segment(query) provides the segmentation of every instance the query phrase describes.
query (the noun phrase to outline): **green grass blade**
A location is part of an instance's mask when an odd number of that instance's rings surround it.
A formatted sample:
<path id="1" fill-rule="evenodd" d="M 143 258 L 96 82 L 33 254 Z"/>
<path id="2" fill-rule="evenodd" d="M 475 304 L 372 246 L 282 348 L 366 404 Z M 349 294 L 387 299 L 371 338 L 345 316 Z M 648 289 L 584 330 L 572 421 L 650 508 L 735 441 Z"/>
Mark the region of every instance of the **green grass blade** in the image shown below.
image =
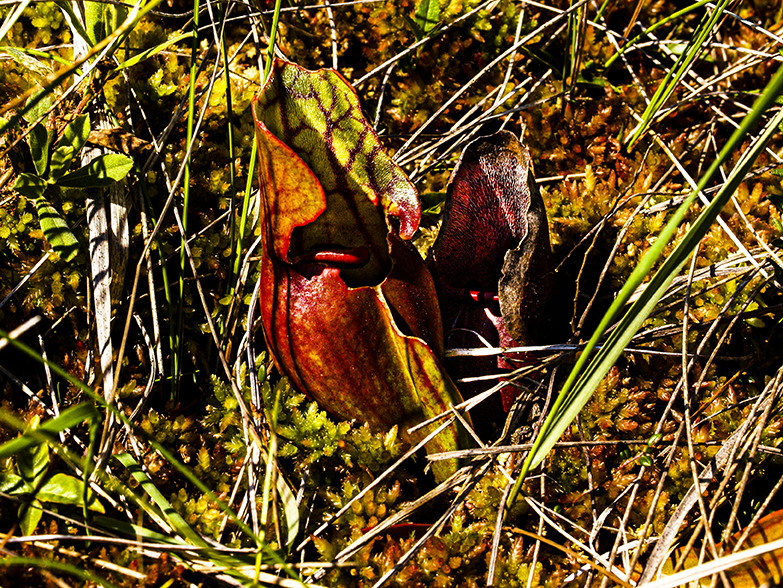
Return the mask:
<path id="1" fill-rule="evenodd" d="M 587 364 L 599 341 L 618 316 L 637 288 L 649 274 L 682 223 L 690 207 L 701 192 L 740 146 L 745 137 L 759 122 L 762 116 L 783 92 L 783 67 L 775 75 L 740 126 L 733 134 L 716 159 L 701 179 L 697 187 L 675 213 L 627 281 L 584 349 L 566 381 L 525 462 L 514 489 L 509 497 L 509 505 L 514 501 L 526 473 L 541 462 L 592 395 L 595 389 L 652 310 L 670 283 L 706 233 L 771 137 L 783 119 L 783 111 L 779 112 L 734 169 L 728 181 L 656 273 L 638 300 L 631 306 L 595 357 Z"/>
<path id="2" fill-rule="evenodd" d="M 207 547 L 207 544 L 200 535 L 193 530 L 187 523 L 182 516 L 177 513 L 165 497 L 141 468 L 131 455 L 127 453 L 114 455 L 113 457 L 128 470 L 131 475 L 139 484 L 142 489 L 152 500 L 158 507 L 179 535 L 186 538 L 194 545 L 201 547 Z"/>
<path id="3" fill-rule="evenodd" d="M 684 50 L 679 56 L 675 63 L 668 71 L 665 78 L 659 85 L 649 104 L 642 115 L 642 121 L 636 128 L 625 143 L 630 150 L 651 124 L 674 91 L 695 60 L 701 53 L 709 37 L 713 33 L 725 10 L 729 0 L 721 0 L 711 12 L 705 15 Z"/>
<path id="4" fill-rule="evenodd" d="M 4 22 L 0 27 L 0 41 L 4 38 L 8 32 L 16 23 L 24 11 L 31 2 L 31 0 L 22 0 L 13 12 L 8 13 Z"/>
<path id="5" fill-rule="evenodd" d="M 4 556 L 0 561 L 0 566 L 4 567 L 17 566 L 22 566 L 45 570 L 51 572 L 59 572 L 108 588 L 115 588 L 116 585 L 109 582 L 99 576 L 81 568 L 70 564 L 51 559 L 16 556 Z"/>
<path id="6" fill-rule="evenodd" d="M 635 46 L 637 42 L 646 37 L 657 29 L 676 20 L 681 17 L 713 1 L 714 0 L 701 0 L 670 15 L 663 18 L 646 29 L 641 33 L 631 39 L 620 48 L 620 50 L 609 58 L 604 65 L 604 70 L 608 70 L 621 55 Z"/>
<path id="7" fill-rule="evenodd" d="M 100 419 L 101 415 L 93 403 L 85 402 L 62 411 L 59 416 L 41 423 L 39 427 L 27 431 L 17 438 L 0 445 L 0 459 L 15 455 L 24 449 L 40 443 L 45 440 L 59 442 L 58 434 L 85 422 Z M 12 423 L 4 412 L 0 412 L 0 420 L 15 426 L 21 424 L 14 419 Z"/>
<path id="8" fill-rule="evenodd" d="M 184 40 L 196 36 L 192 31 L 188 33 L 183 33 L 153 47 L 148 49 L 121 63 L 114 68 L 114 71 L 118 71 L 132 67 L 145 60 L 151 58 L 172 45 Z"/>
<path id="9" fill-rule="evenodd" d="M 179 296 L 177 320 L 175 333 L 176 341 L 176 346 L 173 352 L 176 366 L 172 375 L 172 399 L 175 400 L 178 396 L 180 374 L 182 370 L 184 320 L 184 282 L 187 256 L 186 251 L 190 189 L 190 179 L 192 156 L 192 151 L 189 151 L 186 158 L 183 178 L 182 233 L 180 246 L 179 287 Z M 188 110 L 186 140 L 186 145 L 192 145 L 195 116 L 196 77 L 198 72 L 198 60 L 199 50 L 197 34 L 199 23 L 200 0 L 194 0 L 193 21 L 193 34 L 191 50 L 191 55 L 188 102 Z"/>

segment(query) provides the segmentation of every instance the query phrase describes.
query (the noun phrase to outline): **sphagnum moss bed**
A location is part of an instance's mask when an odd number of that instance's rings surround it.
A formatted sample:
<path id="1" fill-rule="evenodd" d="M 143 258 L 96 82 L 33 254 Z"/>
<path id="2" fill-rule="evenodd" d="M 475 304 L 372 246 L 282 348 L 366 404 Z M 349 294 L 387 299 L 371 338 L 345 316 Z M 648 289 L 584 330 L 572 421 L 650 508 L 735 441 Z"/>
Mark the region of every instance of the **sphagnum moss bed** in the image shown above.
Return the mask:
<path id="1" fill-rule="evenodd" d="M 781 9 L 776 3 L 748 2 L 682 5 L 671 2 L 552 3 L 403 0 L 283 6 L 276 32 L 277 54 L 308 69 L 335 67 L 354 87 L 385 148 L 417 184 L 424 212 L 416 244 L 424 253 L 435 239 L 449 175 L 468 141 L 504 128 L 520 136 L 530 151 L 549 222 L 557 282 L 547 306 L 550 325 L 532 364 L 518 378 L 521 417 L 494 437 L 512 451 L 484 452 L 465 460 L 471 467 L 449 485 L 436 486 L 423 453 L 398 463 L 408 450 L 397 429 L 381 431 L 332 418 L 281 378 L 264 349 L 253 292 L 258 276 L 256 209 L 258 180 L 250 165 L 255 133 L 250 101 L 259 92 L 274 20 L 272 2 L 196 4 L 160 3 L 101 57 L 83 82 L 72 74 L 46 85 L 77 58 L 88 64 L 70 6 L 46 2 L 0 6 L 3 137 L 0 202 L 0 327 L 14 340 L 0 349 L 2 586 L 203 586 L 259 584 L 353 586 L 589 586 L 630 585 L 728 555 L 744 528 L 750 536 L 739 550 L 780 539 L 781 343 L 780 245 L 783 192 L 778 174 L 782 136 L 776 132 L 687 263 L 544 462 L 530 473 L 515 501 L 500 513 L 534 435 L 575 362 L 575 346 L 588 340 L 628 278 L 779 67 Z M 117 409 L 124 422 L 110 434 L 95 316 L 107 310 L 93 296 L 87 190 L 64 185 L 46 189 L 45 198 L 79 242 L 68 262 L 41 221 L 42 203 L 14 189 L 21 174 L 52 173 L 54 158 L 41 171 L 29 135 L 40 117 L 52 147 L 78 114 L 92 114 L 87 146 L 125 155 L 135 168 L 121 180 L 128 199 L 127 270 L 115 264 L 119 249 L 112 243 L 111 328 Z M 99 44 L 133 13 L 131 5 L 87 3 L 88 45 Z M 755 585 L 782 580 L 774 553 L 715 577 L 719 586 Z M 704 193 L 712 199 L 761 129 L 745 137 Z M 663 256 L 669 256 L 705 207 L 704 199 L 691 207 Z M 45 87 L 43 106 L 18 117 L 27 99 Z M 628 140 L 643 114 L 652 123 L 632 146 Z M 696 475 L 703 477 L 701 501 L 692 490 Z M 677 548 L 658 559 L 655 544 Z M 188 172 L 180 174 L 192 138 Z M 184 250 L 179 226 L 186 221 Z"/>

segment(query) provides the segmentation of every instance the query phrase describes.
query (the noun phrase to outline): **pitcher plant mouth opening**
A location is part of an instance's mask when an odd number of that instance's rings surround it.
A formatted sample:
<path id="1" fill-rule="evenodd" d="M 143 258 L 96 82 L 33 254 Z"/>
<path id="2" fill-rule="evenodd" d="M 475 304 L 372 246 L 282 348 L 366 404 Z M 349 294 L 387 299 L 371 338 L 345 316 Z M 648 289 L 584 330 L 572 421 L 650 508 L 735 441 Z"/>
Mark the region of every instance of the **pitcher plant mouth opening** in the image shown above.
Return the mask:
<path id="1" fill-rule="evenodd" d="M 326 247 L 312 250 L 298 256 L 292 260 L 294 265 L 305 264 L 319 264 L 340 269 L 345 268 L 358 268 L 367 264 L 370 258 L 370 253 L 367 247 L 361 246 L 352 248 Z"/>

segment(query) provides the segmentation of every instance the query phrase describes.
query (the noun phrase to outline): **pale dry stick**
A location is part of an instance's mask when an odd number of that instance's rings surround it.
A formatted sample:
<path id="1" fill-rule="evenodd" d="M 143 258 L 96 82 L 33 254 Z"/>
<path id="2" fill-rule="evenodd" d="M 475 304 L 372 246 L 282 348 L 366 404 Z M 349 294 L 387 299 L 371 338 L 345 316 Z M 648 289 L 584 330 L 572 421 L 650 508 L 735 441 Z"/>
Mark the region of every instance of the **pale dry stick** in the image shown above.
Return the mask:
<path id="1" fill-rule="evenodd" d="M 255 345 L 256 313 L 260 296 L 260 292 L 261 280 L 258 280 L 253 289 L 248 309 L 246 328 L 247 340 L 246 354 L 251 392 L 251 399 L 256 409 L 261 410 L 263 406 L 263 401 L 255 367 L 257 362 L 256 360 Z M 243 261 L 243 265 L 249 268 L 251 264 L 250 259 L 257 246 L 260 244 L 262 237 L 260 234 L 250 247 Z"/>
<path id="2" fill-rule="evenodd" d="M 231 328 L 230 332 L 233 333 L 238 318 L 231 318 L 235 317 L 242 299 L 242 293 L 244 293 L 246 284 L 250 275 L 251 267 L 250 262 L 256 249 L 260 245 L 262 238 L 260 234 L 252 244 L 245 255 L 241 264 L 239 274 L 236 278 L 234 289 L 235 294 L 230 303 L 226 314 L 231 320 Z M 256 210 L 260 210 L 261 202 L 260 191 L 254 191 L 248 197 L 252 199 Z M 252 212 L 249 214 L 253 221 L 247 229 L 251 235 L 255 225 L 258 220 L 258 216 L 254 216 Z M 255 377 L 254 373 L 251 369 L 251 378 Z M 229 331 L 227 328 L 227 337 Z"/>
<path id="3" fill-rule="evenodd" d="M 146 332 L 141 321 L 137 317 L 137 321 L 149 348 L 154 349 L 156 365 L 156 373 L 161 377 L 165 377 L 165 367 L 163 358 L 162 339 L 155 284 L 151 251 L 147 250 L 145 257 L 147 274 L 148 293 L 150 300 L 150 314 L 152 325 L 154 344 L 151 344 L 148 340 Z M 149 238 L 149 222 L 146 206 L 138 177 L 131 185 L 136 198 L 136 207 L 139 212 L 143 243 Z M 122 69 L 122 73 L 125 83 L 127 104 L 130 105 L 136 96 L 126 69 Z M 125 111 L 130 128 L 135 128 L 133 109 L 128 106 Z M 149 130 L 149 126 L 144 110 L 140 107 L 138 108 Z M 145 391 L 145 397 L 151 391 L 151 387 Z M 150 134 L 153 139 L 153 145 L 155 145 L 154 135 Z"/>
<path id="4" fill-rule="evenodd" d="M 245 472 L 248 472 L 251 465 L 251 460 L 246 460 L 237 476 L 231 492 L 226 503 L 227 508 L 231 508 L 235 501 L 243 480 Z M 223 513 L 223 517 L 221 521 L 216 539 L 217 543 L 222 543 L 223 535 L 228 522 L 230 518 L 227 513 Z M 238 519 L 242 519 L 244 514 L 244 510 L 249 504 L 249 492 L 246 492 L 243 500 L 236 514 Z M 254 447 L 249 437 L 247 430 L 243 430 L 245 446 L 248 448 Z M 258 534 L 255 528 L 254 533 Z"/>
<path id="5" fill-rule="evenodd" d="M 743 458 L 747 451 L 749 446 L 754 444 L 754 440 L 766 425 L 767 419 L 774 401 L 769 401 L 766 405 L 762 418 L 756 425 L 753 433 L 746 441 L 744 445 L 740 448 L 738 444 L 728 460 L 728 464 L 725 469 L 725 472 L 718 489 L 713 496 L 711 503 L 712 514 L 709 520 L 710 524 L 713 522 L 713 517 L 717 511 L 715 510 L 721 503 L 724 490 L 727 488 L 739 464 L 739 460 Z M 698 537 L 700 530 L 705 526 L 704 519 L 700 519 L 697 524 L 691 537 L 686 545 L 682 549 L 681 557 L 674 567 L 674 571 L 677 572 L 686 560 L 687 555 L 694 545 Z M 739 503 L 739 495 L 736 502 Z M 700 554 L 700 562 L 702 555 Z"/>
<path id="6" fill-rule="evenodd" d="M 722 539 L 724 542 L 731 536 L 731 530 L 736 522 L 740 506 L 740 502 L 747 488 L 747 486 L 752 470 L 755 466 L 754 462 L 760 443 L 762 433 L 768 422 L 772 410 L 776 403 L 775 395 L 779 397 L 780 389 L 773 392 L 773 397 L 757 425 L 753 438 L 752 444 L 746 455 L 737 455 L 737 463 L 740 459 L 744 459 L 744 471 L 736 492 L 736 498 L 726 526 L 723 532 Z M 723 555 L 723 549 L 721 549 L 719 554 Z M 714 509 L 712 516 L 717 512 Z M 734 551 L 738 550 L 736 545 Z"/>
<path id="7" fill-rule="evenodd" d="M 736 211 L 745 225 L 748 231 L 765 251 L 769 254 L 769 256 L 779 268 L 783 269 L 783 260 L 781 260 L 772 248 L 764 241 L 755 229 L 750 221 L 742 210 L 741 206 L 737 199 L 735 194 L 732 194 L 731 199 Z"/>
<path id="8" fill-rule="evenodd" d="M 364 488 L 327 521 L 322 524 L 297 546 L 296 551 L 301 551 L 311 541 L 337 520 L 368 492 L 376 487 L 404 462 L 425 446 L 435 436 L 452 423 L 448 422 L 442 425 L 424 439 L 411 448 L 368 485 Z M 391 518 L 394 522 L 390 524 L 388 518 L 343 550 L 340 555 L 344 555 L 345 560 L 353 554 L 352 548 L 357 542 L 361 542 L 357 550 L 372 538 L 402 518 L 401 513 L 405 513 L 405 517 L 423 504 L 463 481 L 460 475 L 464 474 L 466 468 L 462 468 L 443 483 L 436 488 L 437 492 L 432 491 L 426 495 L 427 499 L 422 502 L 416 501 L 411 505 L 417 505 L 409 511 L 405 508 Z"/>
<path id="9" fill-rule="evenodd" d="M 576 279 L 576 289 L 574 293 L 571 324 L 572 337 L 578 337 L 582 330 L 592 309 L 598 298 L 600 290 L 608 275 L 614 260 L 630 228 L 633 221 L 653 196 L 650 194 L 646 195 L 636 207 L 624 224 L 616 237 L 615 242 L 599 275 L 598 281 L 589 300 L 578 321 L 574 323 L 578 313 L 578 301 L 582 279 L 587 267 L 587 261 L 590 254 L 597 245 L 600 234 L 610 219 L 622 209 L 627 202 L 629 205 L 635 194 L 624 199 L 625 194 L 631 190 L 645 166 L 640 165 L 626 188 L 616 199 L 611 209 L 591 231 L 592 239 L 585 252 Z M 581 245 L 584 239 L 576 246 Z"/>
<path id="10" fill-rule="evenodd" d="M 133 317 L 139 329 L 148 351 L 148 357 L 150 364 L 150 371 L 145 388 L 139 401 L 128 419 L 131 423 L 137 418 L 146 407 L 156 380 L 159 375 L 158 367 L 156 361 L 155 346 L 151 340 L 141 318 L 138 314 L 134 313 Z M 130 432 L 130 426 L 125 429 Z"/>
<path id="11" fill-rule="evenodd" d="M 540 539 L 543 535 L 545 531 L 545 521 L 543 517 L 539 516 L 538 521 L 537 536 L 529 569 L 532 571 L 534 570 L 540 554 L 542 543 Z M 539 491 L 542 502 L 546 494 L 546 475 L 541 475 L 539 482 Z M 530 572 L 528 579 L 527 588 L 532 588 L 532 583 L 534 574 Z M 542 462 L 542 465 L 539 469 L 543 472 L 547 461 L 546 457 Z M 519 464 L 523 464 L 524 462 L 520 460 Z M 543 423 L 543 419 L 539 422 Z"/>
<path id="12" fill-rule="evenodd" d="M 247 373 L 251 389 L 251 401 L 255 409 L 262 410 L 262 401 L 255 402 L 256 398 L 261 398 L 255 365 L 255 354 L 251 347 L 253 324 L 253 312 L 257 303 L 258 293 L 260 286 L 260 279 L 254 289 L 250 307 L 248 311 L 248 323 L 243 339 L 237 349 L 237 360 L 235 366 L 235 379 L 240 382 L 239 372 L 241 368 L 241 361 L 243 346 L 247 346 Z M 260 451 L 256 444 L 250 442 L 250 433 L 247 424 L 243 419 L 243 434 L 245 438 L 245 445 L 249 450 L 247 474 L 248 477 L 246 499 L 251 518 L 252 527 L 255 534 L 259 534 L 259 520 L 256 497 L 261 459 Z M 257 426 L 262 428 L 263 424 L 256 421 Z M 255 243 L 248 253 L 252 252 Z M 269 439 L 268 432 L 265 441 Z M 261 241 L 259 236 L 257 242 Z"/>
<path id="13" fill-rule="evenodd" d="M 381 71 L 383 71 L 389 66 L 433 39 L 482 10 L 486 9 L 497 1 L 495 0 L 486 0 L 468 12 L 440 28 L 436 34 L 430 37 L 425 37 L 410 46 L 394 56 L 388 59 L 360 78 L 353 83 L 354 88 L 357 88 L 369 79 Z M 322 5 L 317 8 L 323 8 Z"/>
<path id="14" fill-rule="evenodd" d="M 162 339 L 158 312 L 157 297 L 151 252 L 148 249 L 144 258 L 146 262 L 148 289 L 150 300 L 150 308 L 153 330 L 155 357 L 157 364 L 157 371 L 162 377 L 165 373 L 165 369 L 162 351 Z M 146 242 L 150 239 L 149 222 L 147 214 L 147 208 L 140 193 L 137 192 L 138 207 L 143 241 Z"/>
<path id="15" fill-rule="evenodd" d="M 487 121 L 491 120 L 498 116 L 504 118 L 500 126 L 500 130 L 504 130 L 516 112 L 521 112 L 520 109 L 528 97 L 552 74 L 553 70 L 550 68 L 544 75 L 537 79 L 532 86 L 520 99 L 515 108 L 493 115 L 485 117 Z M 520 142 L 524 142 L 524 135 L 526 131 L 526 126 L 524 122 L 520 120 L 519 125 L 522 129 L 520 138 Z M 533 79 L 530 75 L 517 85 L 524 86 Z"/>
<path id="16" fill-rule="evenodd" d="M 656 488 L 652 504 L 657 504 L 659 499 L 672 462 L 676 453 L 675 448 L 683 431 L 683 425 L 681 424 L 677 433 L 674 438 L 666 463 L 662 471 L 661 478 Z M 678 382 L 656 426 L 654 434 L 662 434 L 665 421 L 672 409 L 675 401 L 679 396 L 682 384 Z M 744 283 L 738 287 L 729 299 L 725 302 L 720 314 L 726 312 L 743 291 L 746 284 L 751 281 L 749 276 Z M 726 340 L 733 326 L 733 322 L 727 327 L 717 343 L 709 359 L 708 364 L 713 362 L 719 350 Z M 641 540 L 645 540 L 654 516 L 654 509 L 650 509 L 639 536 Z M 718 322 L 714 321 L 696 351 L 700 353 L 718 327 Z M 641 555 L 642 543 L 633 555 L 630 569 L 634 569 Z M 701 372 L 705 374 L 709 371 L 705 369 Z M 748 297 L 748 304 L 752 297 Z"/>
<path id="17" fill-rule="evenodd" d="M 619 529 L 615 536 L 615 540 L 609 553 L 606 560 L 610 566 L 614 567 L 614 561 L 619 551 L 625 553 L 621 548 L 621 542 L 625 535 L 625 532 L 628 527 L 628 521 L 634 509 L 633 506 L 645 472 L 647 468 L 642 465 L 635 480 L 620 494 L 625 494 L 626 490 L 630 492 L 630 496 L 619 523 Z M 633 568 L 627 565 L 626 570 L 627 577 L 631 577 L 633 573 Z M 602 581 L 601 588 L 605 588 L 609 579 L 605 576 Z M 611 511 L 611 506 L 605 510 L 607 519 Z M 614 502 L 612 506 L 619 503 L 619 497 Z"/>
<path id="18" fill-rule="evenodd" d="M 594 528 L 597 521 L 597 507 L 594 494 L 597 488 L 593 472 L 593 461 L 590 456 L 589 450 L 587 446 L 582 446 L 582 457 L 584 461 L 587 478 L 587 492 L 590 500 L 592 524 Z M 575 421 L 580 441 L 587 441 L 588 437 L 585 433 L 582 421 L 581 414 L 577 414 Z M 632 500 L 629 504 L 633 504 Z"/>
<path id="19" fill-rule="evenodd" d="M 695 192 L 698 188 L 696 183 L 681 163 L 677 157 L 655 131 L 648 129 L 654 140 L 664 151 L 670 159 L 677 167 L 683 177 Z M 752 265 L 759 267 L 754 258 L 721 216 L 718 216 L 716 220 L 720 226 L 738 249 Z M 709 205 L 710 201 L 702 191 L 699 191 L 699 198 L 705 206 Z M 762 269 L 762 276 L 769 277 Z"/>
<path id="20" fill-rule="evenodd" d="M 638 485 L 647 469 L 646 466 L 642 465 L 633 482 L 620 492 L 614 500 L 601 511 L 588 536 L 589 545 L 598 552 L 598 548 L 595 544 L 599 534 L 604 528 L 613 529 L 610 527 L 606 527 L 606 522 L 615 510 L 625 499 L 627 494 L 632 492 Z M 616 554 L 611 551 L 606 555 L 607 561 L 612 562 Z M 631 458 L 622 463 L 626 463 L 636 458 Z M 613 549 L 618 546 L 615 542 Z M 622 547 L 617 551 L 623 551 Z M 630 573 L 630 568 L 627 569 L 628 573 Z M 621 521 L 624 520 L 621 516 Z"/>
<path id="21" fill-rule="evenodd" d="M 625 51 L 622 51 L 617 38 L 614 34 L 607 34 L 607 37 L 617 53 L 620 55 L 620 58 L 626 70 L 631 77 L 634 83 L 634 87 L 638 89 L 645 103 L 645 107 L 649 106 L 650 102 L 650 99 L 643 83 L 641 81 L 636 72 L 629 62 Z M 633 19 L 629 24 L 626 32 L 630 29 L 633 24 Z M 604 16 L 601 16 L 602 23 L 604 20 Z M 639 6 L 641 6 L 641 0 L 639 2 Z"/>
<path id="22" fill-rule="evenodd" d="M 36 263 L 11 290 L 1 302 L 0 300 L 0 309 L 4 306 L 11 297 L 35 274 L 49 258 L 51 251 L 47 251 Z"/>
<path id="23" fill-rule="evenodd" d="M 426 458 L 432 460 L 459 459 L 469 459 L 481 456 L 493 456 L 512 453 L 523 453 L 532 449 L 533 443 L 524 443 L 513 445 L 495 445 L 487 447 L 443 452 L 430 455 Z M 646 440 L 635 441 L 631 440 L 607 440 L 603 441 L 558 441 L 552 449 L 567 448 L 614 447 L 621 445 L 635 446 L 646 446 L 650 442 Z M 775 455 L 783 455 L 783 450 L 772 447 L 760 445 L 760 449 L 766 454 Z M 723 441 L 713 441 L 709 442 L 694 442 L 694 446 L 712 447 L 722 445 Z M 755 398 L 750 398 L 742 404 L 732 406 L 733 409 L 756 400 Z M 593 531 L 593 537 L 597 531 Z"/>
<path id="24" fill-rule="evenodd" d="M 518 9 L 517 23 L 515 33 L 514 44 L 518 43 L 521 35 L 522 25 L 525 14 L 525 7 L 524 2 Z M 504 78 L 503 82 L 501 83 L 500 87 L 504 89 L 508 84 L 511 77 L 511 73 L 514 68 L 516 56 L 516 51 L 511 54 Z M 502 92 L 500 92 L 492 108 L 496 108 L 500 106 L 504 100 L 501 97 Z"/>
<path id="25" fill-rule="evenodd" d="M 511 490 L 514 484 L 513 480 L 509 480 L 501 497 L 497 511 L 494 529 L 486 582 L 488 588 L 494 586 L 495 573 L 499 552 L 499 546 L 502 533 L 502 527 L 505 514 L 506 503 Z M 531 566 L 531 571 L 530 576 L 533 576 L 532 570 L 535 569 Z"/>
<path id="26" fill-rule="evenodd" d="M 494 462 L 491 459 L 479 468 L 476 474 L 462 487 L 450 506 L 413 545 L 409 550 L 405 552 L 395 564 L 393 568 L 387 572 L 374 584 L 372 588 L 379 588 L 385 584 L 395 575 L 404 568 L 407 564 L 424 546 L 426 542 L 440 530 L 486 473 Z"/>
<path id="27" fill-rule="evenodd" d="M 214 226 L 219 224 L 231 215 L 231 210 L 229 209 L 219 215 L 213 220 L 197 232 L 193 233 L 186 241 L 190 245 L 199 237 L 211 230 Z M 181 244 L 172 249 L 167 257 L 163 258 L 155 264 L 154 268 L 161 267 L 165 263 L 177 258 L 182 248 Z"/>
<path id="28" fill-rule="evenodd" d="M 375 527 L 351 543 L 333 558 L 333 563 L 343 563 L 371 542 L 376 537 L 388 529 L 406 519 L 423 505 L 471 480 L 475 476 L 471 473 L 479 467 L 473 464 L 462 468 L 445 481 L 419 498 L 405 505 L 402 509 L 383 520 Z M 302 546 L 312 539 L 309 538 L 303 542 Z M 321 576 L 316 575 L 316 580 Z"/>
<path id="29" fill-rule="evenodd" d="M 580 549 L 605 570 L 615 575 L 624 585 L 628 585 L 629 577 L 625 571 L 610 565 L 608 561 L 599 553 L 578 539 L 561 525 L 556 522 L 556 519 L 564 521 L 584 535 L 588 535 L 587 530 L 580 527 L 573 522 L 569 520 L 540 503 L 529 496 L 525 496 L 525 502 L 557 533 L 561 534 Z"/>
<path id="30" fill-rule="evenodd" d="M 49 416 L 54 417 L 56 416 L 53 409 L 49 406 L 25 383 L 1 364 L 0 365 L 0 372 L 21 390 L 26 395 L 33 401 L 39 405 Z"/>
<path id="31" fill-rule="evenodd" d="M 693 444 L 693 436 L 691 410 L 692 402 L 691 393 L 692 389 L 689 385 L 688 376 L 693 363 L 688 361 L 688 328 L 690 316 L 690 289 L 701 245 L 700 243 L 692 254 L 691 265 L 688 275 L 689 279 L 683 306 L 682 335 L 682 373 L 681 377 L 684 412 L 683 420 L 689 457 L 689 464 L 694 486 L 698 486 L 700 482 L 695 455 L 696 453 Z M 717 543 L 709 526 L 704 524 L 705 535 L 707 546 L 712 552 L 713 558 L 718 558 Z M 709 516 L 702 492 L 696 492 L 696 499 L 700 512 L 702 521 L 707 521 Z M 724 576 L 721 581 L 728 587 L 728 581 Z M 701 372 L 706 375 L 707 368 Z"/>
<path id="32" fill-rule="evenodd" d="M 43 338 L 39 332 L 37 336 L 43 360 L 43 365 L 46 382 L 52 404 L 52 411 L 55 417 L 60 415 L 59 405 L 57 400 L 50 367 L 49 366 L 47 353 Z M 61 444 L 65 443 L 65 432 L 61 430 L 58 432 Z"/>
<path id="33" fill-rule="evenodd" d="M 702 493 L 713 478 L 728 465 L 739 447 L 754 418 L 748 418 L 740 426 L 727 440 L 715 456 L 699 475 L 697 479 L 705 481 L 691 487 L 673 514 L 655 545 L 650 555 L 638 582 L 640 584 L 651 581 L 668 555 L 669 550 L 679 531 L 681 524 L 696 502 L 696 494 Z M 764 408 L 770 399 L 768 388 L 757 399 L 751 412 L 751 417 Z"/>
<path id="34" fill-rule="evenodd" d="M 572 12 L 583 6 L 589 0 L 579 0 L 558 16 L 538 27 L 507 49 L 483 68 L 468 82 L 455 92 L 452 95 L 430 118 L 417 128 L 411 136 L 401 147 L 395 155 L 395 161 L 398 155 L 404 153 L 434 120 L 435 120 L 459 98 L 464 93 L 474 85 L 484 75 L 519 49 L 532 39 L 543 33 L 543 31 L 561 20 L 567 16 Z"/>
<path id="35" fill-rule="evenodd" d="M 330 4 L 330 0 L 324 0 L 329 24 L 330 30 L 330 37 L 332 53 L 332 67 L 336 72 L 338 69 L 338 52 L 336 28 L 333 12 Z"/>
<path id="36" fill-rule="evenodd" d="M 385 72 L 380 85 L 379 94 L 375 114 L 373 125 L 373 128 L 377 133 L 382 111 L 382 106 L 385 95 L 386 88 L 388 84 L 392 72 L 396 66 L 394 62 Z"/>
<path id="37" fill-rule="evenodd" d="M 754 22 L 742 17 L 737 14 L 727 9 L 723 11 L 729 16 L 737 20 L 746 26 L 770 38 L 770 40 L 780 45 L 783 45 L 783 37 L 782 37 L 763 27 Z M 714 4 L 708 3 L 707 5 L 714 8 Z"/>
<path id="38" fill-rule="evenodd" d="M 222 43 L 225 39 L 225 28 L 230 12 L 234 8 L 234 3 L 229 3 L 225 15 L 221 20 L 222 22 L 220 32 L 217 28 L 217 21 L 213 12 L 212 5 L 213 4 L 212 0 L 207 0 L 202 10 L 207 12 L 209 16 L 209 22 L 199 27 L 199 32 L 210 30 L 213 36 L 213 42 L 219 54 L 221 51 L 221 47 Z M 229 87 L 226 92 L 230 91 Z"/>

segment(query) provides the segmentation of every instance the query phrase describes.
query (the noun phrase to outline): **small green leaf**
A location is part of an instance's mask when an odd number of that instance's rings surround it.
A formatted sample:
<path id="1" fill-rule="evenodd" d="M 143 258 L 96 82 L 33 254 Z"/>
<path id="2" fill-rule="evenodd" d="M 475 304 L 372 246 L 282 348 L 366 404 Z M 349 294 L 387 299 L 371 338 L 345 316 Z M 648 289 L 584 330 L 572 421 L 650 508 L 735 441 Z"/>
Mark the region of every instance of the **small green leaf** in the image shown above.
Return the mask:
<path id="1" fill-rule="evenodd" d="M 45 116 L 47 112 L 53 103 L 53 97 L 51 91 L 48 92 L 42 88 L 40 91 L 30 97 L 25 105 L 36 103 L 31 109 L 24 114 L 23 118 L 30 124 L 34 123 Z"/>
<path id="2" fill-rule="evenodd" d="M 40 123 L 32 128 L 28 136 L 28 140 L 34 164 L 39 176 L 45 176 L 48 161 L 49 143 L 49 134 L 44 124 Z"/>
<path id="3" fill-rule="evenodd" d="M 193 32 L 178 35 L 156 46 L 146 50 L 134 56 L 116 67 L 115 71 L 131 67 L 153 56 L 166 49 L 171 45 L 175 44 L 183 40 L 188 39 L 193 37 Z"/>
<path id="4" fill-rule="evenodd" d="M 9 46 L 4 46 L 0 52 L 0 54 L 8 54 L 16 63 L 24 68 L 25 73 L 30 75 L 40 84 L 47 82 L 47 76 L 52 73 L 52 68 L 48 66 L 42 61 L 31 55 L 29 51 Z"/>
<path id="5" fill-rule="evenodd" d="M 32 487 L 27 484 L 22 477 L 11 473 L 2 473 L 0 476 L 0 492 L 12 495 L 18 495 L 31 494 L 33 490 Z"/>
<path id="6" fill-rule="evenodd" d="M 49 462 L 49 448 L 47 443 L 41 443 L 41 444 L 30 446 L 19 452 L 16 457 L 17 467 L 19 474 L 26 483 L 35 489 L 43 478 L 48 468 Z"/>
<path id="7" fill-rule="evenodd" d="M 25 173 L 21 173 L 17 179 L 13 187 L 13 189 L 29 199 L 35 200 L 43 196 L 47 186 L 47 184 L 44 179 L 36 175 Z"/>
<path id="8" fill-rule="evenodd" d="M 61 258 L 67 262 L 71 261 L 78 253 L 79 245 L 78 241 L 66 223 L 59 214 L 56 209 L 43 198 L 40 197 L 36 199 L 36 204 L 40 225 L 46 239 Z"/>
<path id="9" fill-rule="evenodd" d="M 84 482 L 76 477 L 63 473 L 57 473 L 52 476 L 46 482 L 40 489 L 36 495 L 37 499 L 43 502 L 52 502 L 64 504 L 71 504 L 80 506 L 84 504 L 83 496 Z M 104 513 L 105 511 L 102 505 L 97 499 L 94 492 L 88 493 L 88 507 L 92 510 L 99 512 Z"/>
<path id="10" fill-rule="evenodd" d="M 418 27 L 425 35 L 436 27 L 440 19 L 440 9 L 439 0 L 421 0 L 418 6 L 415 16 L 415 22 Z"/>
<path id="11" fill-rule="evenodd" d="M 67 171 L 75 156 L 75 151 L 73 147 L 64 145 L 56 148 L 53 153 L 50 164 L 49 177 L 55 181 Z"/>
<path id="12" fill-rule="evenodd" d="M 57 146 L 70 146 L 74 148 L 74 156 L 79 153 L 82 148 L 89 138 L 90 130 L 90 122 L 89 115 L 85 114 L 77 117 L 65 127 L 62 138 Z"/>
<path id="13" fill-rule="evenodd" d="M 41 502 L 37 500 L 33 500 L 31 503 L 25 504 L 19 507 L 20 524 L 20 528 L 24 536 L 29 536 L 34 534 L 42 515 L 42 506 Z"/>
<path id="14" fill-rule="evenodd" d="M 121 154 L 109 153 L 98 157 L 85 166 L 64 176 L 57 181 L 56 185 L 63 187 L 83 188 L 106 187 L 124 178 L 133 167 L 134 163 L 132 158 Z"/>

